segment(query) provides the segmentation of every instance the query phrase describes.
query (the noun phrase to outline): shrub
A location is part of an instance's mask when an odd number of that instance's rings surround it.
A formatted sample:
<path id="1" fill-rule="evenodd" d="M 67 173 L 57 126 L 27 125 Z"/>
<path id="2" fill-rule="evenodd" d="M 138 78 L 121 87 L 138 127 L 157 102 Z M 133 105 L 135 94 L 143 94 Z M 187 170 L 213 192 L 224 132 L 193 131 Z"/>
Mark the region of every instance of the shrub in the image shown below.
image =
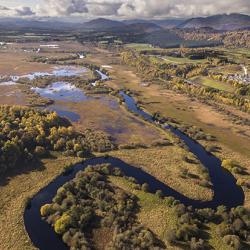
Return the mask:
<path id="1" fill-rule="evenodd" d="M 188 174 L 188 169 L 184 168 L 180 168 L 179 172 L 180 170 L 180 177 L 185 178 L 183 179 L 187 178 Z"/>
<path id="2" fill-rule="evenodd" d="M 237 184 L 239 186 L 245 186 L 245 180 L 240 178 L 238 178 L 237 181 L 236 185 Z"/>
<path id="3" fill-rule="evenodd" d="M 237 167 L 233 167 L 232 170 L 233 173 L 236 174 L 242 174 L 243 172 L 241 168 Z"/>
<path id="4" fill-rule="evenodd" d="M 243 227 L 244 229 L 244 225 L 245 225 L 243 221 L 239 218 L 237 218 L 233 223 L 232 225 L 233 229 L 237 232 L 241 230 Z"/>
<path id="5" fill-rule="evenodd" d="M 168 243 L 172 245 L 173 244 L 176 242 L 177 238 L 176 236 L 176 232 L 174 230 L 170 230 L 170 231 L 165 232 L 164 237 Z"/>
<path id="6" fill-rule="evenodd" d="M 170 196 L 171 197 L 166 197 L 165 199 L 167 206 L 172 207 L 175 201 L 175 198 Z"/>
<path id="7" fill-rule="evenodd" d="M 173 144 L 169 141 L 165 139 L 166 140 L 158 140 L 154 141 L 151 145 L 153 147 L 158 147 L 169 146 Z"/>
<path id="8" fill-rule="evenodd" d="M 63 167 L 63 173 L 65 174 L 72 170 L 74 166 L 74 165 L 75 164 L 71 163 L 66 165 Z"/>
<path id="9" fill-rule="evenodd" d="M 221 224 L 217 226 L 216 231 L 217 234 L 223 237 L 224 236 L 229 234 L 232 233 L 232 229 L 231 229 L 230 225 L 223 223 L 221 223 Z"/>
<path id="10" fill-rule="evenodd" d="M 175 207 L 175 212 L 176 212 L 178 216 L 180 216 L 184 214 L 185 214 L 186 210 L 186 209 L 185 205 L 181 204 L 177 204 Z"/>
<path id="11" fill-rule="evenodd" d="M 67 230 L 69 227 L 71 223 L 71 217 L 68 215 L 67 214 L 63 214 L 58 220 L 56 220 L 54 227 L 55 232 L 58 234 L 64 234 Z"/>
<path id="12" fill-rule="evenodd" d="M 231 209 L 231 213 L 236 217 L 241 217 L 245 215 L 250 216 L 250 212 L 249 209 L 246 208 L 242 206 L 237 206 L 239 207 L 233 208 Z"/>
<path id="13" fill-rule="evenodd" d="M 204 180 L 199 181 L 200 186 L 208 188 L 210 188 L 211 185 L 210 185 L 209 181 L 208 181 L 204 179 Z"/>
<path id="14" fill-rule="evenodd" d="M 163 198 L 164 196 L 163 192 L 161 191 L 163 190 L 158 190 L 157 189 L 156 194 L 159 198 Z"/>
<path id="15" fill-rule="evenodd" d="M 28 198 L 25 198 L 24 204 L 25 208 L 27 208 L 31 206 L 31 202 L 32 198 L 30 197 L 26 197 Z"/>
<path id="16" fill-rule="evenodd" d="M 74 179 L 68 182 L 59 188 L 51 206 L 47 206 L 41 209 L 44 215 L 47 214 L 46 209 L 52 209 L 53 213 L 47 216 L 46 220 L 49 224 L 54 226 L 55 233 L 62 235 L 63 241 L 72 249 L 90 249 L 90 247 L 83 234 L 94 227 L 96 222 L 102 227 L 109 227 L 113 232 L 113 236 L 109 246 L 113 249 L 127 249 L 128 245 L 130 249 L 153 249 L 157 243 L 154 235 L 146 228 L 138 223 L 136 214 L 139 210 L 136 196 L 126 192 L 110 182 L 109 176 L 116 174 L 123 177 L 123 173 L 118 169 L 116 170 L 108 164 L 101 164 L 103 165 L 89 166 L 83 171 L 79 171 Z M 147 183 L 143 186 L 146 190 Z"/>
<path id="17" fill-rule="evenodd" d="M 231 247 L 236 250 L 241 249 L 241 242 L 239 237 L 235 235 L 227 235 L 223 237 L 223 242 L 227 245 Z"/>
<path id="18" fill-rule="evenodd" d="M 109 138 L 105 134 L 87 129 L 81 133 L 74 130 L 69 121 L 64 118 L 59 117 L 55 112 L 42 111 L 30 108 L 25 108 L 13 106 L 0 106 L 0 149 L 1 153 L 0 162 L 0 173 L 5 173 L 8 169 L 18 167 L 25 163 L 35 159 L 35 156 L 44 157 L 50 150 L 61 151 L 67 156 L 78 156 L 82 157 L 86 155 L 86 153 L 97 151 L 107 151 L 113 149 L 114 147 Z"/>
<path id="19" fill-rule="evenodd" d="M 51 204 L 46 204 L 40 208 L 40 213 L 42 217 L 44 217 L 50 215 L 53 211 Z"/>
<path id="20" fill-rule="evenodd" d="M 81 158 L 85 158 L 86 156 L 86 155 L 84 151 L 81 151 L 77 152 L 77 157 Z"/>
<path id="21" fill-rule="evenodd" d="M 203 208 L 205 209 L 201 209 L 197 210 L 197 214 L 200 220 L 205 221 L 203 222 L 208 222 L 214 220 L 215 218 L 215 213 L 213 209 L 209 208 Z"/>
<path id="22" fill-rule="evenodd" d="M 197 239 L 193 237 L 191 240 L 190 245 L 190 249 L 193 250 L 203 250 L 205 247 L 205 243 L 203 239 L 201 239 L 197 240 Z"/>
<path id="23" fill-rule="evenodd" d="M 37 156 L 40 157 L 45 157 L 47 154 L 47 152 L 45 148 L 41 146 L 37 146 L 35 149 L 35 151 L 34 151 Z"/>
<path id="24" fill-rule="evenodd" d="M 143 183 L 145 184 L 142 184 L 142 191 L 147 192 L 149 192 L 149 185 L 147 183 Z"/>
<path id="25" fill-rule="evenodd" d="M 190 225 L 185 223 L 185 224 L 182 225 L 177 229 L 176 234 L 177 239 L 182 240 L 186 242 L 190 240 L 191 240 L 192 237 L 197 237 L 199 234 L 199 230 L 197 226 L 195 225 Z"/>
<path id="26" fill-rule="evenodd" d="M 72 238 L 69 231 L 68 230 L 65 234 L 64 232 L 62 239 L 65 244 L 70 245 L 71 238 Z"/>
<path id="27" fill-rule="evenodd" d="M 219 215 L 223 215 L 227 210 L 227 208 L 225 206 L 221 205 L 222 206 L 218 206 L 217 209 L 216 214 Z"/>
<path id="28" fill-rule="evenodd" d="M 222 167 L 226 168 L 227 170 L 236 174 L 241 174 L 243 173 L 242 169 L 239 164 L 235 161 L 230 159 L 225 159 L 227 160 L 223 160 L 222 163 Z"/>

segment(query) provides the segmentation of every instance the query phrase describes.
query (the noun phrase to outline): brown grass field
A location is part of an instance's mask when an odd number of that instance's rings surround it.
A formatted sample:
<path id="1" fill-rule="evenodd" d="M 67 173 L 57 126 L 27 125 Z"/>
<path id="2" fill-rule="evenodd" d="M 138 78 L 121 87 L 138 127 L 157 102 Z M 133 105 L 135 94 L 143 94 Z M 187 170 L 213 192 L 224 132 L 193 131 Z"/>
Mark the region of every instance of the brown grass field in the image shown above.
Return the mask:
<path id="1" fill-rule="evenodd" d="M 45 72 L 49 70 L 51 70 L 51 65 L 43 64 L 39 63 L 29 62 L 28 61 L 31 55 L 27 53 L 25 53 L 21 51 L 1 51 L 0 49 L 0 59 L 1 57 L 0 66 L 0 75 L 22 75 L 34 72 L 35 71 L 41 72 Z"/>
<path id="2" fill-rule="evenodd" d="M 28 166 L 21 171 L 17 172 L 10 172 L 8 176 L 5 176 L 0 179 L 0 237 L 0 249 L 3 250 L 11 249 L 16 250 L 25 249 L 34 249 L 34 248 L 28 236 L 24 227 L 23 216 L 25 205 L 25 201 L 51 182 L 52 180 L 62 172 L 63 166 L 67 165 L 67 163 L 80 161 L 81 159 L 57 156 L 59 157 L 55 159 L 42 160 L 42 163 L 35 167 Z"/>
<path id="3" fill-rule="evenodd" d="M 1 86 L 0 84 L 0 105 L 20 105 L 24 105 L 28 104 L 26 102 L 25 94 L 21 92 L 21 91 L 17 85 L 16 86 L 10 85 L 12 86 Z"/>
<path id="4" fill-rule="evenodd" d="M 147 149 L 123 150 L 115 151 L 110 154 L 113 156 L 119 158 L 128 163 L 134 166 L 141 168 L 172 188 L 185 195 L 190 198 L 198 200 L 212 200 L 213 192 L 210 188 L 199 186 L 200 180 L 203 180 L 200 170 L 199 164 L 191 164 L 184 161 L 183 157 L 187 155 L 186 151 L 177 146 L 168 146 L 160 148 L 159 147 Z M 189 173 L 197 177 L 195 179 L 189 178 L 183 179 L 180 175 L 182 169 L 188 169 Z"/>
<path id="5" fill-rule="evenodd" d="M 119 106 L 115 99 L 111 97 L 100 100 L 91 100 L 83 102 L 75 103 L 67 103 L 67 107 L 71 111 L 78 113 L 80 116 L 80 120 L 73 124 L 80 130 L 90 128 L 102 131 L 112 136 L 116 143 L 120 145 L 123 144 L 140 143 L 147 144 L 147 145 L 162 138 L 167 137 L 162 132 L 130 114 L 126 110 Z"/>

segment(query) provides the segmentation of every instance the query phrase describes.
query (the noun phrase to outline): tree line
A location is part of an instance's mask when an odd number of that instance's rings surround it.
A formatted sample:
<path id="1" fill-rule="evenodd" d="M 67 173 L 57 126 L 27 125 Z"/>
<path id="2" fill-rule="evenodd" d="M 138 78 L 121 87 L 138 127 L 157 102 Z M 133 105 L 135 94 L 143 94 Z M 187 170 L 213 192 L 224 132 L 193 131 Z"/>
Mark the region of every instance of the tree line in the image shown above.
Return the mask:
<path id="1" fill-rule="evenodd" d="M 47 156 L 50 151 L 57 151 L 70 156 L 86 157 L 92 152 L 102 152 L 113 149 L 114 147 L 109 137 L 100 132 L 87 129 L 81 133 L 75 131 L 71 124 L 67 119 L 59 117 L 55 112 L 43 111 L 34 109 L 15 106 L 4 106 L 0 106 L 0 175 L 14 168 L 19 168 L 37 158 Z"/>

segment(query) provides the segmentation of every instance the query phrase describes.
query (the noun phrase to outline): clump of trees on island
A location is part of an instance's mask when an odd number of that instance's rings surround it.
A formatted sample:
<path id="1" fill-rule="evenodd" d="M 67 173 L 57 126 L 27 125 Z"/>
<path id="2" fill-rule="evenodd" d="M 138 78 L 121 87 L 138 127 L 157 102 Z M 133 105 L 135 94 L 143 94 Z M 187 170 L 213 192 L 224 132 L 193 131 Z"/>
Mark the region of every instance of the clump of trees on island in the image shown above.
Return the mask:
<path id="1" fill-rule="evenodd" d="M 46 156 L 51 151 L 59 151 L 68 156 L 86 157 L 92 152 L 104 152 L 113 149 L 113 144 L 107 136 L 101 132 L 95 132 L 90 129 L 87 129 L 81 133 L 75 131 L 71 124 L 67 119 L 59 117 L 55 112 L 50 112 L 15 106 L 0 106 L 0 173 L 2 174 L 11 169 L 23 166 L 23 164 L 31 161 L 37 158 Z"/>
<path id="2" fill-rule="evenodd" d="M 136 197 L 132 194 L 128 193 L 114 185 L 109 180 L 109 176 L 115 176 L 124 177 L 121 171 L 117 168 L 113 168 L 109 165 L 104 165 L 88 166 L 85 170 L 78 173 L 75 178 L 62 186 L 58 191 L 51 204 L 46 204 L 40 208 L 41 215 L 54 229 L 56 233 L 62 236 L 62 240 L 72 249 L 91 249 L 91 239 L 89 239 L 90 232 L 92 232 L 99 228 L 107 228 L 112 231 L 110 236 L 108 246 L 102 246 L 106 249 L 151 249 L 155 247 L 157 243 L 154 235 L 146 228 L 139 223 L 136 216 L 139 208 Z"/>

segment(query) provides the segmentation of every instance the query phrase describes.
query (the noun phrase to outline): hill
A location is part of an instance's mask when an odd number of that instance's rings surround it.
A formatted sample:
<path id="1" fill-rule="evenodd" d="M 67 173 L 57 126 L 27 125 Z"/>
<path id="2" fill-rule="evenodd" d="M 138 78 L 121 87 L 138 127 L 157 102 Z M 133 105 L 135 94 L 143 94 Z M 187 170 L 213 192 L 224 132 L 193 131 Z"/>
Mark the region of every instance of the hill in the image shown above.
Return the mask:
<path id="1" fill-rule="evenodd" d="M 163 28 L 172 28 L 176 27 L 181 24 L 186 20 L 182 19 L 170 19 L 152 20 L 134 19 L 132 20 L 124 20 L 123 23 L 128 24 L 136 24 L 140 23 L 149 24 L 149 23 L 154 24 Z"/>
<path id="2" fill-rule="evenodd" d="M 208 27 L 212 28 L 216 30 L 222 30 L 229 31 L 247 28 L 250 27 L 250 16 L 241 14 L 232 14 L 228 15 L 226 14 L 222 14 L 224 15 L 219 15 L 211 16 L 203 18 L 202 17 L 189 19 L 178 26 L 178 28 L 197 28 Z"/>
<path id="3" fill-rule="evenodd" d="M 185 21 L 187 20 L 181 19 L 164 19 L 162 20 L 153 20 L 152 22 L 162 27 L 163 28 L 174 28 L 181 24 Z"/>
<path id="4" fill-rule="evenodd" d="M 114 28 L 121 28 L 125 26 L 127 26 L 122 22 L 117 21 L 101 18 L 97 18 L 99 19 L 95 19 L 88 22 L 85 22 L 83 25 L 84 29 L 99 30 L 108 30 Z"/>
<path id="5" fill-rule="evenodd" d="M 183 39 L 180 37 L 174 32 L 170 30 L 161 30 L 163 31 L 158 31 L 152 32 L 144 37 L 144 42 L 147 43 L 151 44 L 155 46 L 164 47 L 173 47 L 177 46 L 177 47 L 182 43 Z"/>
<path id="6" fill-rule="evenodd" d="M 135 33 L 149 33 L 157 31 L 164 30 L 161 27 L 153 23 L 149 23 L 144 22 L 146 23 L 138 23 L 130 24 L 126 26 L 124 26 L 120 32 L 124 32 Z"/>

